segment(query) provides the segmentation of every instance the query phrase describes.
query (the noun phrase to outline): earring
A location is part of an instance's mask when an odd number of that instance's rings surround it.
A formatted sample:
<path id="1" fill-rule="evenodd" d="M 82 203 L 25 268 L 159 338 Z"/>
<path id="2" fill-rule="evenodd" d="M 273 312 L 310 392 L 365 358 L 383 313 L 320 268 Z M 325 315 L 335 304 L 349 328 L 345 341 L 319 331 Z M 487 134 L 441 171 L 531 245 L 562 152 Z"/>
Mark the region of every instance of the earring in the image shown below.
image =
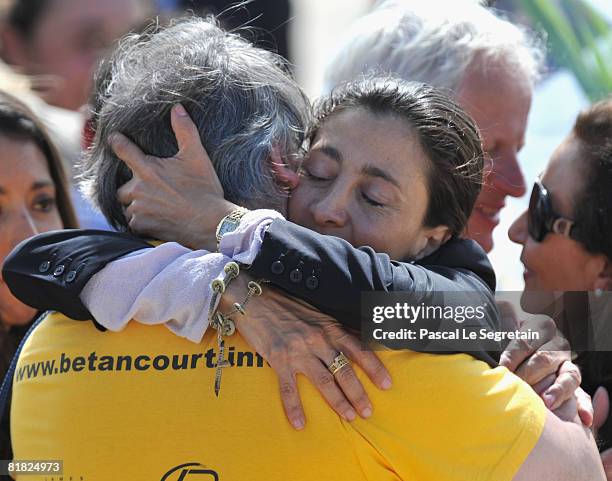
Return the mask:
<path id="1" fill-rule="evenodd" d="M 594 293 L 596 298 L 601 298 L 603 295 L 603 289 L 599 288 L 597 288 Z"/>

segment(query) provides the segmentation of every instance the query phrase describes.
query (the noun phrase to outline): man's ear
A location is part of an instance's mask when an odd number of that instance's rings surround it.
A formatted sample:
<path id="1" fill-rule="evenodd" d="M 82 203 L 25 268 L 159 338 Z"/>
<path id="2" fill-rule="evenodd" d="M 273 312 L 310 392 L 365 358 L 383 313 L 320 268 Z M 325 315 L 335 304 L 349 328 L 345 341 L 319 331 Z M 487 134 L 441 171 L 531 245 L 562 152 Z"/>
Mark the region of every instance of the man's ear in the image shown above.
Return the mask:
<path id="1" fill-rule="evenodd" d="M 274 177 L 279 186 L 290 190 L 295 188 L 299 182 L 298 165 L 290 165 L 293 163 L 284 160 L 279 147 L 275 145 L 272 149 L 269 160 Z"/>
<path id="2" fill-rule="evenodd" d="M 425 243 L 421 250 L 416 254 L 415 258 L 418 260 L 432 253 L 451 238 L 451 232 L 449 227 L 441 225 L 440 226 L 425 229 Z"/>
<path id="3" fill-rule="evenodd" d="M 602 291 L 612 291 L 612 262 L 606 258 L 604 262 L 603 268 L 601 269 L 595 282 L 594 289 Z"/>

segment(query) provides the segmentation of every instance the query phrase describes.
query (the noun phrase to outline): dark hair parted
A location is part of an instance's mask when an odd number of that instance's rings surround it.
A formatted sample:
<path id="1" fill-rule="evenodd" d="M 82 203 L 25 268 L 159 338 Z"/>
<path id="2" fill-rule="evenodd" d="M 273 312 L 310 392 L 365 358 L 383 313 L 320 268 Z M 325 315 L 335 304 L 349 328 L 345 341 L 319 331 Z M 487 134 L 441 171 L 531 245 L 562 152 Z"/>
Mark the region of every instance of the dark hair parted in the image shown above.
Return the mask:
<path id="1" fill-rule="evenodd" d="M 65 228 L 78 228 L 78 222 L 70 198 L 68 183 L 61 159 L 55 147 L 52 143 L 45 128 L 32 111 L 20 101 L 7 93 L 0 90 L 0 136 L 4 136 L 12 139 L 21 140 L 25 142 L 33 142 L 41 151 L 46 159 L 49 172 L 55 186 L 58 210 Z"/>
<path id="2" fill-rule="evenodd" d="M 427 187 L 429 198 L 424 223 L 427 227 L 448 226 L 453 235 L 462 235 L 482 186 L 483 178 L 484 156 L 480 134 L 474 122 L 469 115 L 442 90 L 417 82 L 410 82 L 392 77 L 378 76 L 354 81 L 339 86 L 327 97 L 320 100 L 315 108 L 315 120 L 308 137 L 311 144 L 320 127 L 330 116 L 351 108 L 362 108 L 376 115 L 391 115 L 404 120 L 412 129 L 423 151 L 429 160 L 428 183 Z"/>
<path id="3" fill-rule="evenodd" d="M 576 199 L 573 215 L 579 232 L 578 237 L 588 251 L 595 254 L 604 254 L 612 261 L 612 105 L 612 97 L 596 103 L 578 115 L 572 133 L 579 142 L 585 166 L 582 191 Z"/>

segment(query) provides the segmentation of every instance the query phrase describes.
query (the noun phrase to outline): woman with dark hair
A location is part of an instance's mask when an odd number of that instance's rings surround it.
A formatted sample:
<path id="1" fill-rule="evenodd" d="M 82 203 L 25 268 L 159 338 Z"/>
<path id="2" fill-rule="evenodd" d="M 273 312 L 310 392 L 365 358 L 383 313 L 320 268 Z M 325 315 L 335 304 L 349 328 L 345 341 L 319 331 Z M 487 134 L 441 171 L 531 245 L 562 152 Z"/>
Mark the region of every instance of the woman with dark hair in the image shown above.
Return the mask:
<path id="1" fill-rule="evenodd" d="M 10 95 L 0 91 L 0 264 L 17 244 L 27 238 L 41 232 L 66 228 L 77 228 L 77 222 L 71 203 L 66 179 L 61 161 L 42 124 L 26 106 Z M 4 378 L 6 372 L 19 343 L 36 316 L 36 310 L 22 303 L 12 295 L 0 275 L 0 377 Z M 7 442 L 3 431 L 0 446 L 1 458 L 6 459 Z"/>
<path id="2" fill-rule="evenodd" d="M 219 380 L 213 369 L 168 368 L 171 360 L 165 353 L 193 352 L 195 360 L 206 358 L 206 367 L 213 368 L 217 336 L 197 321 L 203 314 L 208 321 L 208 290 L 215 261 L 222 267 L 229 258 L 207 252 L 195 253 L 171 243 L 136 254 L 109 265 L 83 292 L 83 301 L 102 325 L 125 333 L 101 337 L 89 326 L 52 314 L 35 332 L 21 358 L 25 364 L 65 355 L 90 365 L 77 376 L 56 376 L 45 400 L 64 409 L 45 416 L 46 429 L 68 424 L 51 442 L 49 433 L 40 436 L 67 462 L 102 475 L 121 468 L 123 473 L 159 472 L 192 451 L 193 439 L 203 432 L 211 439 L 230 432 L 235 440 L 228 457 L 213 452 L 215 469 L 234 470 L 234 476 L 312 478 L 313 472 L 300 468 L 297 459 L 315 460 L 317 477 L 333 479 L 378 479 L 391 474 L 400 479 L 542 479 L 545 472 L 562 480 L 561 473 L 572 472 L 572 479 L 597 479 L 601 472 L 592 461 L 582 472 L 577 459 L 595 459 L 596 451 L 583 427 L 563 422 L 547 411 L 535 392 L 505 369 L 494 369 L 463 354 L 440 356 L 408 351 L 381 350 L 380 357 L 394 374 L 396 388 L 388 393 L 372 392 L 379 409 L 374 417 L 370 405 L 358 411 L 371 422 L 343 423 L 355 419 L 349 408 L 333 416 L 312 387 L 299 382 L 305 403 L 316 421 L 316 429 L 295 434 L 279 424 L 280 405 L 269 370 L 233 369 L 224 397 L 200 387 Z M 361 275 L 370 277 L 373 289 L 392 286 L 401 291 L 478 291 L 491 301 L 494 278 L 482 250 L 459 238 L 481 186 L 483 157 L 479 134 L 471 119 L 450 99 L 432 87 L 387 79 L 374 79 L 349 85 L 322 103 L 299 185 L 294 185 L 287 212 L 307 228 L 289 225 L 280 214 L 258 209 L 243 213 L 236 229 L 229 229 L 222 218 L 237 207 L 226 199 L 207 157 L 196 187 L 207 210 L 190 227 L 210 252 L 219 240 L 221 253 L 250 266 L 250 274 L 275 280 L 293 261 L 257 262 L 269 242 L 302 244 L 303 266 L 290 271 L 291 281 L 301 285 L 311 256 L 330 260 L 322 266 L 338 282 L 319 276 L 329 292 L 317 292 L 316 274 L 306 279 L 306 288 L 323 300 L 335 295 L 337 306 L 358 303 L 358 295 L 344 285 Z M 236 315 L 238 334 L 225 340 L 228 353 L 245 354 L 250 342 L 281 377 L 281 392 L 293 417 L 300 412 L 296 372 L 273 356 L 280 340 L 295 345 L 301 333 L 284 331 L 281 307 L 315 316 L 316 311 L 267 286 L 263 297 L 249 304 L 245 318 Z M 22 456 L 34 456 L 42 447 L 32 442 L 32 400 L 41 389 L 40 378 L 15 384 L 15 447 Z M 313 360 L 315 385 L 335 408 L 337 383 L 357 382 L 332 346 Z M 159 422 L 155 445 L 146 449 L 152 463 L 132 467 L 135 452 L 150 438 L 141 415 L 172 411 L 172 422 Z M 464 268 L 410 263 L 453 242 Z M 129 379 L 118 369 L 107 377 L 112 355 L 98 365 L 96 352 L 114 350 L 117 345 L 122 358 L 136 357 Z M 144 166 L 131 158 L 128 162 L 135 175 L 117 194 L 123 203 L 134 202 L 136 177 Z M 177 277 L 177 272 L 156 272 L 154 265 L 176 262 L 194 267 L 194 276 Z M 157 327 L 144 328 L 130 318 L 145 324 L 161 324 L 196 343 L 188 343 Z M 82 427 L 78 419 L 86 421 L 91 445 L 76 442 Z M 110 446 L 117 455 L 112 465 L 99 463 Z M 208 277 L 193 265 L 210 256 Z M 126 419 L 113 427 L 111 443 L 106 426 L 109 419 Z M 43 340 L 61 331 L 53 346 L 42 346 Z M 247 459 L 255 444 L 259 449 L 258 459 Z M 231 416 L 219 415 L 225 405 L 233 410 Z M 74 395 L 86 382 L 86 397 Z M 551 467 L 551 452 L 563 460 Z M 128 222 L 138 209 L 127 207 Z M 173 126 L 182 110 L 174 107 Z M 156 252 L 165 252 L 165 259 L 155 261 Z M 394 263 L 386 253 L 405 261 Z M 439 443 L 445 435 L 454 442 Z M 150 376 L 148 361 L 157 372 Z M 304 428 L 304 417 L 294 427 Z M 332 451 L 329 463 L 322 456 Z M 162 166 L 173 169 L 167 158 Z M 127 308 L 126 316 L 114 315 Z"/>
<path id="3" fill-rule="evenodd" d="M 549 314 L 555 319 L 568 338 L 573 349 L 578 352 L 577 362 L 582 369 L 584 389 L 593 396 L 600 385 L 612 390 L 612 330 L 610 326 L 612 279 L 612 98 L 596 103 L 578 116 L 571 132 L 553 154 L 544 172 L 534 185 L 528 210 L 514 222 L 509 232 L 510 239 L 523 246 L 521 260 L 525 267 L 525 288 L 521 300 L 522 308 L 528 312 Z M 598 432 L 601 449 L 612 447 L 612 422 L 607 421 Z"/>

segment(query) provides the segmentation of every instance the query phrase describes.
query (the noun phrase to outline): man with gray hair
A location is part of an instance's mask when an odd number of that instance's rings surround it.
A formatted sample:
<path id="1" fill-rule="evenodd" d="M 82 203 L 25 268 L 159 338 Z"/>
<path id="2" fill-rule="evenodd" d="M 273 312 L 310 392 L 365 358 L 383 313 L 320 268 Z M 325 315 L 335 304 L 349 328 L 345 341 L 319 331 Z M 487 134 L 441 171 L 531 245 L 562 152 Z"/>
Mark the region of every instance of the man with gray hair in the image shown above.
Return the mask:
<path id="1" fill-rule="evenodd" d="M 408 80 L 420 81 L 441 88 L 448 89 L 461 106 L 472 116 L 481 131 L 485 151 L 490 155 L 490 171 L 469 221 L 467 235 L 475 240 L 488 252 L 493 248 L 493 231 L 499 222 L 499 212 L 505 205 L 505 196 L 520 197 L 525 194 L 526 186 L 518 161 L 517 155 L 523 145 L 534 84 L 540 74 L 543 51 L 536 39 L 523 30 L 498 16 L 475 0 L 459 0 L 454 2 L 407 0 L 382 0 L 372 12 L 359 19 L 347 33 L 328 65 L 324 83 L 326 90 L 371 71 L 389 72 Z"/>
<path id="2" fill-rule="evenodd" d="M 298 85 L 291 80 L 281 57 L 253 46 L 236 35 L 229 35 L 211 22 L 193 19 L 164 30 L 126 37 L 110 59 L 101 65 L 97 81 L 97 96 L 94 107 L 94 123 L 97 128 L 93 146 L 85 157 L 84 188 L 115 228 L 126 231 L 127 224 L 123 210 L 117 199 L 117 191 L 132 175 L 128 167 L 115 156 L 107 140 L 112 132 L 121 132 L 140 145 L 145 145 L 150 156 L 171 157 L 177 150 L 177 143 L 170 126 L 170 113 L 173 105 L 180 101 L 190 106 L 190 114 L 198 129 L 201 139 L 211 158 L 228 200 L 247 207 L 281 208 L 284 198 L 271 173 L 272 165 L 264 161 L 275 149 L 283 158 L 294 157 L 301 145 L 310 119 L 310 104 Z"/>

